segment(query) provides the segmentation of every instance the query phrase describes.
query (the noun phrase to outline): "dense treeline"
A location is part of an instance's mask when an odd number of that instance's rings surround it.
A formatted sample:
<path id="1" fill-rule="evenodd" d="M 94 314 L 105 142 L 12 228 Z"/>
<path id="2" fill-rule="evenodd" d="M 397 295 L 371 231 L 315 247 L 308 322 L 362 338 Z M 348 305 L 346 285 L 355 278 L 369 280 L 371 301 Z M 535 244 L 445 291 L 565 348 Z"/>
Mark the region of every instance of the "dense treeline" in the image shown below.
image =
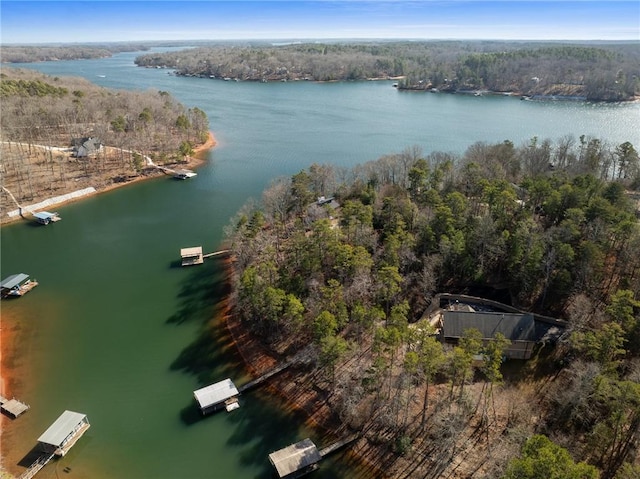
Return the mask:
<path id="1" fill-rule="evenodd" d="M 630 99 L 640 93 L 640 55 L 637 43 L 624 44 L 618 43 L 587 44 L 480 42 L 435 41 L 431 42 L 391 42 L 336 44 L 299 44 L 279 46 L 256 45 L 203 47 L 175 52 L 147 54 L 135 59 L 139 66 L 175 68 L 177 74 L 217 78 L 260 81 L 313 80 L 319 81 L 403 77 L 398 86 L 405 89 L 454 91 L 463 90 L 487 90 L 501 92 L 512 92 L 524 95 L 563 95 L 596 100 L 617 101 Z"/>
<path id="2" fill-rule="evenodd" d="M 640 246 L 639 207 L 626 188 L 640 188 L 640 164 L 637 150 L 629 142 L 610 147 L 594 137 L 551 141 L 534 138 L 524 145 L 476 143 L 460 156 L 442 153 L 423 154 L 415 147 L 348 170 L 317 164 L 288 178 L 277 179 L 264 193 L 261 205 L 249 205 L 234 219 L 227 233 L 235 258 L 233 277 L 234 304 L 243 321 L 278 353 L 290 354 L 311 344 L 316 360 L 311 383 L 301 387 L 319 391 L 344 423 L 363 432 L 389 470 L 411 471 L 421 477 L 440 477 L 455 472 L 462 477 L 532 477 L 630 478 L 640 473 Z M 469 330 L 457 346 L 447 347 L 435 339 L 433 328 L 421 316 L 437 292 L 477 293 L 507 302 L 521 309 L 565 318 L 569 326 L 552 352 L 542 349 L 530 363 L 501 363 L 507 341 L 501 334 L 484 344 L 476 330 Z M 484 359 L 479 365 L 472 360 L 480 353 Z"/>
<path id="3" fill-rule="evenodd" d="M 21 63 L 62 60 L 70 60 L 104 58 L 109 57 L 116 53 L 134 51 L 144 51 L 149 49 L 148 45 L 140 44 L 134 44 L 108 43 L 103 45 L 94 43 L 89 45 L 66 45 L 54 46 L 34 45 L 30 46 L 6 45 L 2 45 L 2 63 Z"/>

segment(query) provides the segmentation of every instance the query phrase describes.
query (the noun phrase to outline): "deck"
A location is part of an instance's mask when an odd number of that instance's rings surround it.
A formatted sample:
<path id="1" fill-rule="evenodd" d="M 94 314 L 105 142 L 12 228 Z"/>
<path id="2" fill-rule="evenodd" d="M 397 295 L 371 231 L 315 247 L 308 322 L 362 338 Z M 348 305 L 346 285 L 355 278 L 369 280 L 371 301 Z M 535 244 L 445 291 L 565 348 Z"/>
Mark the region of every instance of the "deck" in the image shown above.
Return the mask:
<path id="1" fill-rule="evenodd" d="M 14 398 L 10 400 L 0 396 L 0 409 L 4 412 L 10 415 L 14 418 L 16 418 L 28 410 L 30 406 Z"/>
<path id="2" fill-rule="evenodd" d="M 84 423 L 75 433 L 71 439 L 63 446 L 55 450 L 54 455 L 59 456 L 64 456 L 82 436 L 85 432 L 89 429 L 90 425 L 89 423 Z"/>

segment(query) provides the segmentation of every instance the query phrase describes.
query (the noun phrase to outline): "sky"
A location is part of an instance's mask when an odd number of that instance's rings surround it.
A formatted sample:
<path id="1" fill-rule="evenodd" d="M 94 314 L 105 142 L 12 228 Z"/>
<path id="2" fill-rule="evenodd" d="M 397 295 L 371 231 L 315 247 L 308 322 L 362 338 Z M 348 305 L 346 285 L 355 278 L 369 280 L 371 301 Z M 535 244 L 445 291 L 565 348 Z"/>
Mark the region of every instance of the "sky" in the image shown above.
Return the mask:
<path id="1" fill-rule="evenodd" d="M 22 1 L 0 0 L 0 44 L 10 44 L 177 40 L 375 39 L 492 39 L 515 40 L 640 40 L 640 0 L 565 0 L 561 1 L 529 0 L 318 0 L 314 1 L 274 0 L 124 1 Z"/>

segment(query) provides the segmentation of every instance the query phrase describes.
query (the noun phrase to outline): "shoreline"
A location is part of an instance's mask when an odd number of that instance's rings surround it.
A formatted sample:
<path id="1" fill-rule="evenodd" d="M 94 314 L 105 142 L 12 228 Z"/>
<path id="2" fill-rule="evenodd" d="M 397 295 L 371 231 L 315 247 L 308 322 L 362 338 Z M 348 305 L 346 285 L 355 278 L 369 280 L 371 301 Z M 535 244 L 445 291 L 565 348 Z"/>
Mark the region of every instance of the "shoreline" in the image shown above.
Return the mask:
<path id="1" fill-rule="evenodd" d="M 14 391 L 7 390 L 20 374 L 19 367 L 8 367 L 6 362 L 15 355 L 15 338 L 7 321 L 15 321 L 20 318 L 6 318 L 6 309 L 4 316 L 0 310 L 0 395 L 8 398 L 15 396 Z M 209 131 L 207 141 L 194 149 L 194 155 L 188 157 L 188 161 L 184 166 L 190 168 L 198 168 L 206 163 L 206 152 L 215 147 L 217 142 L 213 133 Z M 110 185 L 86 196 L 65 201 L 55 206 L 71 203 L 119 188 L 163 175 L 160 169 L 158 174 L 140 176 L 130 181 Z M 6 422 L 12 420 L 3 414 L 0 418 L 0 479 L 10 479 L 14 478 L 4 462 L 8 445 L 2 439 L 3 432 Z M 24 219 L 20 216 L 2 222 L 2 227 Z"/>
<path id="2" fill-rule="evenodd" d="M 150 179 L 159 177 L 166 174 L 161 169 L 157 168 L 154 170 L 148 170 L 150 174 L 140 174 L 136 177 L 130 180 L 119 183 L 113 183 L 107 186 L 97 189 L 94 193 L 77 198 L 70 199 L 56 204 L 55 207 L 69 204 L 126 186 Z M 194 169 L 204 165 L 206 161 L 205 154 L 217 145 L 217 141 L 212 131 L 209 131 L 207 141 L 201 145 L 195 147 L 193 156 L 188 156 L 186 163 L 178 165 L 181 168 Z M 9 217 L 4 213 L 1 219 L 0 226 L 5 226 L 23 220 L 22 216 Z M 25 208 L 29 206 L 25 204 Z"/>

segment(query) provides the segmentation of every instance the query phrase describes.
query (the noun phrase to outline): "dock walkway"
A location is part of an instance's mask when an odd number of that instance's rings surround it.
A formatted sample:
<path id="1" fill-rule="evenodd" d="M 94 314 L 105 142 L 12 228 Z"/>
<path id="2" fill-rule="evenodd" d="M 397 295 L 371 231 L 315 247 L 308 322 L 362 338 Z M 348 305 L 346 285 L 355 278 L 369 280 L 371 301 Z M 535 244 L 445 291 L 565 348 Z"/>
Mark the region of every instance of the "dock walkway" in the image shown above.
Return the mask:
<path id="1" fill-rule="evenodd" d="M 52 454 L 44 454 L 39 457 L 29 468 L 18 477 L 18 479 L 30 479 L 34 477 L 42 468 L 52 460 L 55 454 L 51 453 Z"/>
<path id="2" fill-rule="evenodd" d="M 270 378 L 284 370 L 293 364 L 295 360 L 290 360 L 270 370 L 261 376 L 249 382 L 238 388 L 239 393 L 243 393 L 256 387 Z"/>
<path id="3" fill-rule="evenodd" d="M 320 454 L 323 458 L 349 444 L 353 442 L 359 438 L 361 434 L 355 433 L 326 447 L 320 450 Z"/>

